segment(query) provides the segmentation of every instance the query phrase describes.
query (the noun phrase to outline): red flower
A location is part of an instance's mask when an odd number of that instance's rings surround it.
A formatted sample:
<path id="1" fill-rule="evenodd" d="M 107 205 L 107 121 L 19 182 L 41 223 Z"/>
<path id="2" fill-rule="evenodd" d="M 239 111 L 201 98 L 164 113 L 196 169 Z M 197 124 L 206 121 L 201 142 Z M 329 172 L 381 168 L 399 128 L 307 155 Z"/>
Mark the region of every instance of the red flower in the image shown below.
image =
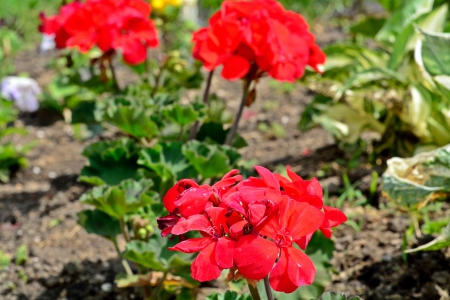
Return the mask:
<path id="1" fill-rule="evenodd" d="M 314 232 L 320 229 L 327 238 L 331 236 L 331 228 L 345 221 L 347 217 L 340 211 L 330 207 L 323 207 L 322 190 L 317 180 L 306 181 L 286 167 L 289 179 L 278 174 L 274 174 L 265 168 L 255 166 L 261 178 L 251 177 L 245 180 L 234 170 L 224 176 L 222 180 L 212 186 L 206 185 L 200 186 L 190 179 L 178 181 L 168 192 L 162 201 L 170 214 L 157 220 L 164 236 L 170 233 L 181 236 L 190 231 L 199 231 L 203 237 L 185 240 L 170 249 L 187 253 L 200 252 L 191 267 L 192 278 L 202 281 L 218 278 L 223 269 L 230 269 L 229 279 L 243 277 L 252 280 L 260 280 L 269 275 L 270 284 L 275 290 L 290 293 L 302 285 L 312 284 L 315 276 L 315 268 L 312 262 L 304 252 L 292 246 L 296 243 L 305 248 Z"/>
<path id="2" fill-rule="evenodd" d="M 58 48 L 76 48 L 83 53 L 88 52 L 95 44 L 104 52 L 111 50 L 121 50 L 125 61 L 130 64 L 138 64 L 143 62 L 146 58 L 146 49 L 149 47 L 154 47 L 158 46 L 158 41 L 156 29 L 153 23 L 148 17 L 151 11 L 149 4 L 142 0 L 89 0 L 83 4 L 76 2 L 62 7 L 59 15 L 47 19 L 42 16 L 41 19 L 43 23 L 39 30 L 47 34 L 56 34 L 56 41 Z"/>
<path id="3" fill-rule="evenodd" d="M 49 35 L 55 35 L 55 44 L 58 49 L 62 49 L 66 47 L 67 40 L 71 37 L 65 28 L 64 25 L 67 21 L 74 13 L 78 11 L 82 4 L 78 1 L 74 2 L 61 7 L 58 15 L 46 18 L 43 12 L 40 15 L 41 24 L 39 27 L 39 32 Z"/>
<path id="4" fill-rule="evenodd" d="M 191 216 L 189 218 L 180 220 L 177 225 L 173 228 L 172 233 L 180 235 L 192 230 L 197 230 L 202 232 L 206 237 L 200 238 L 190 239 L 182 242 L 168 249 L 189 253 L 200 252 L 191 267 L 191 273 L 193 278 L 199 281 L 207 281 L 215 279 L 219 277 L 222 270 L 233 267 L 233 254 L 235 241 L 224 236 L 227 232 L 226 217 L 226 209 L 217 207 L 213 207 L 205 210 L 205 214 Z"/>
<path id="5" fill-rule="evenodd" d="M 255 234 L 245 235 L 238 240 L 234 253 L 234 260 L 237 266 L 239 273 L 250 279 L 259 280 L 264 278 L 270 273 L 270 283 L 274 290 L 289 293 L 295 291 L 300 285 L 312 284 L 315 274 L 315 269 L 311 260 L 302 252 L 293 247 L 293 244 L 301 238 L 316 231 L 323 222 L 323 213 L 318 209 L 306 203 L 301 203 L 291 199 L 279 204 L 279 212 L 273 216 L 270 220 L 257 234 L 271 238 L 271 241 Z M 278 262 L 273 266 L 278 256 Z"/>
<path id="6" fill-rule="evenodd" d="M 222 77 L 231 80 L 244 78 L 250 71 L 255 80 L 265 72 L 277 80 L 294 81 L 303 75 L 305 67 L 308 65 L 317 71 L 321 71 L 321 66 L 325 61 L 325 56 L 318 46 L 314 43 L 314 36 L 308 31 L 308 27 L 305 21 L 300 15 L 284 9 L 281 4 L 274 0 L 263 0 L 245 1 L 225 0 L 222 5 L 222 9 L 211 17 L 209 27 L 201 29 L 193 34 L 194 47 L 193 54 L 195 58 L 202 61 L 206 69 L 211 71 L 221 65 L 223 66 Z"/>

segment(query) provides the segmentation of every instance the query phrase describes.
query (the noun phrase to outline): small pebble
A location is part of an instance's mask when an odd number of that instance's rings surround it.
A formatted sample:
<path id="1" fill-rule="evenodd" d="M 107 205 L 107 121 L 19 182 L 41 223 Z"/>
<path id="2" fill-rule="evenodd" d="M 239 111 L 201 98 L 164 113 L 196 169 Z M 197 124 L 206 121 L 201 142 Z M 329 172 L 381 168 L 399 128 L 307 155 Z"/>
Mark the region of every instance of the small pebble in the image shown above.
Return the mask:
<path id="1" fill-rule="evenodd" d="M 286 124 L 289 122 L 289 116 L 283 116 L 281 119 L 281 123 L 285 125 Z"/>
<path id="2" fill-rule="evenodd" d="M 113 285 L 110 283 L 105 283 L 101 285 L 101 287 L 102 291 L 107 292 L 108 292 L 112 291 Z"/>
<path id="3" fill-rule="evenodd" d="M 45 132 L 41 130 L 38 130 L 36 133 L 37 137 L 41 139 L 45 137 Z"/>
<path id="4" fill-rule="evenodd" d="M 40 168 L 36 166 L 32 168 L 33 173 L 37 174 L 38 176 L 41 172 L 41 168 Z"/>
<path id="5" fill-rule="evenodd" d="M 52 179 L 56 178 L 57 177 L 57 173 L 52 171 L 48 173 L 48 177 Z"/>

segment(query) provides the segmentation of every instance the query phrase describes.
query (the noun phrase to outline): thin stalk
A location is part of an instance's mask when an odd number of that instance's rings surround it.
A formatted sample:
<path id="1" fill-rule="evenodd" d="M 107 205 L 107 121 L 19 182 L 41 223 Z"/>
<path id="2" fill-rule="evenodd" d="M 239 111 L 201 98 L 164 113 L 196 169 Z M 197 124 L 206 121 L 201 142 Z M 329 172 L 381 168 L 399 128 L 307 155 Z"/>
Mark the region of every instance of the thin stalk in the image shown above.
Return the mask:
<path id="1" fill-rule="evenodd" d="M 184 126 L 181 126 L 177 139 L 177 140 L 181 142 L 181 141 L 183 134 L 184 130 Z"/>
<path id="2" fill-rule="evenodd" d="M 127 243 L 131 240 L 129 234 L 126 224 L 123 218 L 121 218 L 119 219 L 122 232 Z"/>
<path id="3" fill-rule="evenodd" d="M 154 289 L 151 295 L 151 298 L 148 299 L 155 299 L 159 300 L 160 298 L 160 293 L 165 280 L 168 274 L 168 272 L 165 272 L 162 278 L 158 284 Z"/>
<path id="4" fill-rule="evenodd" d="M 227 137 L 225 144 L 226 145 L 231 145 L 233 139 L 236 133 L 238 128 L 239 122 L 241 118 L 243 110 L 248 98 L 251 81 L 248 77 L 245 81 L 241 102 L 235 119 L 230 132 Z"/>
<path id="5" fill-rule="evenodd" d="M 114 87 L 114 89 L 117 91 L 115 92 L 120 92 L 120 86 L 119 86 L 116 74 L 115 68 L 113 64 L 113 60 L 112 57 L 109 61 L 109 66 L 112 76 Z"/>
<path id="6" fill-rule="evenodd" d="M 268 300 L 274 300 L 272 293 L 272 292 L 269 282 L 268 276 L 267 275 L 264 279 L 264 284 L 267 297 Z"/>
<path id="7" fill-rule="evenodd" d="M 248 287 L 253 300 L 261 300 L 261 298 L 258 290 L 256 286 L 255 288 L 249 281 L 248 283 Z"/>
<path id="8" fill-rule="evenodd" d="M 118 246 L 116 239 L 112 239 L 112 241 L 117 252 L 121 260 L 121 262 L 124 268 L 127 275 L 133 275 L 133 273 L 130 266 L 126 260 L 122 256 L 122 254 Z"/>
<path id="9" fill-rule="evenodd" d="M 210 90 L 211 85 L 214 72 L 214 70 L 213 70 L 209 72 L 206 85 L 203 96 L 202 102 L 206 104 L 208 102 Z M 190 140 L 194 139 L 198 131 L 198 126 L 199 128 L 200 122 L 198 121 L 196 121 L 194 125 L 191 129 L 188 140 L 189 139 Z"/>
<path id="10" fill-rule="evenodd" d="M 158 90 L 160 83 L 162 75 L 164 68 L 164 64 L 159 71 L 155 78 L 155 82 L 151 95 L 152 97 L 155 96 Z"/>

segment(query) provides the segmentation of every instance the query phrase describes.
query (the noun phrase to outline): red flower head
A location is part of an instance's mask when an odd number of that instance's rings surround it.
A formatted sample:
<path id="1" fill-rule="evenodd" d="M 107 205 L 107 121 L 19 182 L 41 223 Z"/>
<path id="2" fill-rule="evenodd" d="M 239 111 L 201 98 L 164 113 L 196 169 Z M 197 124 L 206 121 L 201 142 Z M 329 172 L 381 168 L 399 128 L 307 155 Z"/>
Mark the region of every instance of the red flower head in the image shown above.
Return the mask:
<path id="1" fill-rule="evenodd" d="M 76 2 L 63 6 L 60 11 L 60 15 L 49 18 L 41 17 L 43 23 L 39 29 L 46 34 L 56 34 L 56 41 L 58 48 L 76 48 L 83 53 L 88 52 L 95 44 L 104 52 L 111 50 L 121 50 L 125 61 L 130 64 L 138 64 L 143 62 L 146 57 L 146 49 L 149 47 L 154 47 L 158 46 L 158 41 L 156 29 L 153 23 L 148 17 L 151 11 L 149 4 L 143 0 L 88 0 L 83 4 Z"/>
<path id="2" fill-rule="evenodd" d="M 243 78 L 249 74 L 256 79 L 266 72 L 275 79 L 293 82 L 302 76 L 307 65 L 317 71 L 321 71 L 321 66 L 325 61 L 325 56 L 318 46 L 314 43 L 314 37 L 308 30 L 308 26 L 301 16 L 293 12 L 285 10 L 280 3 L 274 0 L 255 0 L 251 1 L 237 0 L 225 0 L 220 11 L 211 17 L 209 27 L 201 29 L 193 35 L 194 46 L 193 55 L 196 59 L 201 60 L 207 70 L 212 70 L 219 66 L 223 65 L 222 77 L 231 80 Z"/>
<path id="3" fill-rule="evenodd" d="M 167 193 L 163 200 L 164 205 L 170 214 L 157 220 L 164 236 L 170 233 L 181 236 L 190 231 L 199 231 L 203 237 L 185 240 L 170 249 L 187 253 L 200 252 L 191 267 L 192 278 L 201 281 L 206 281 L 218 278 L 223 269 L 230 269 L 230 279 L 240 275 L 250 280 L 260 280 L 268 276 L 271 285 L 275 290 L 290 293 L 302 285 L 312 284 L 316 272 L 313 263 L 305 253 L 294 247 L 294 242 L 305 247 L 314 232 L 320 229 L 327 237 L 331 236 L 331 228 L 343 222 L 344 214 L 339 210 L 329 207 L 323 207 L 321 187 L 317 180 L 305 181 L 288 168 L 289 179 L 278 174 L 274 174 L 265 168 L 255 166 L 260 178 L 251 177 L 245 180 L 235 170 L 224 176 L 222 180 L 212 186 L 205 185 L 201 186 L 188 179 L 179 181 Z"/>

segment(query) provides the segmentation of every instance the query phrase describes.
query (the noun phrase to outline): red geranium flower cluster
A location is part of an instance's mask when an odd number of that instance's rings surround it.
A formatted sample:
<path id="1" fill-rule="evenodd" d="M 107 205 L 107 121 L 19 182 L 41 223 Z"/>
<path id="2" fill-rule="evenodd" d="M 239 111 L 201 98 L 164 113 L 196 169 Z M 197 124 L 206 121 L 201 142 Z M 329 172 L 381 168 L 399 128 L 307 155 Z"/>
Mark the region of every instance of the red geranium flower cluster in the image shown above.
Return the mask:
<path id="1" fill-rule="evenodd" d="M 193 41 L 195 42 L 194 57 L 203 62 L 205 68 L 210 71 L 223 64 L 222 78 L 233 80 L 243 78 L 252 70 L 256 77 L 266 72 L 275 79 L 293 82 L 302 76 L 307 65 L 320 72 L 322 65 L 325 61 L 325 55 L 315 43 L 315 37 L 309 32 L 307 23 L 299 14 L 284 9 L 282 5 L 275 0 L 225 0 L 222 5 L 221 10 L 212 16 L 209 22 L 209 27 L 201 29 L 194 34 Z"/>
<path id="2" fill-rule="evenodd" d="M 312 261 L 305 253 L 294 247 L 295 242 L 300 248 L 305 249 L 313 233 L 319 229 L 329 238 L 332 232 L 331 228 L 345 222 L 348 218 L 340 210 L 322 205 L 322 189 L 317 179 L 304 180 L 287 167 L 288 178 L 258 166 L 255 167 L 261 178 L 251 177 L 245 180 L 234 169 L 213 186 L 205 185 L 200 186 L 192 180 L 180 180 L 168 191 L 163 200 L 165 208 L 169 211 L 169 215 L 158 219 L 158 223 L 164 237 L 170 234 L 182 236 L 182 241 L 170 249 L 187 253 L 200 252 L 192 264 L 191 273 L 193 278 L 200 281 L 209 281 L 219 277 L 223 269 L 230 269 L 229 279 L 244 277 L 251 280 L 260 280 L 269 275 L 270 284 L 274 290 L 289 293 L 295 291 L 299 286 L 312 284 L 316 272 Z M 187 239 L 182 235 L 190 231 L 199 231 L 202 237 Z"/>
<path id="3" fill-rule="evenodd" d="M 39 29 L 43 33 L 50 35 L 55 35 L 55 42 L 58 49 L 69 48 L 78 48 L 81 53 L 87 53 L 95 44 L 104 52 L 112 50 L 121 50 L 125 61 L 130 64 L 138 64 L 143 62 L 146 58 L 146 53 L 147 47 L 156 47 L 158 43 L 157 31 L 153 23 L 149 18 L 151 8 L 149 4 L 143 0 L 87 0 L 84 4 L 78 1 L 62 6 L 58 15 L 46 18 L 42 13 L 40 16 L 42 23 Z"/>

